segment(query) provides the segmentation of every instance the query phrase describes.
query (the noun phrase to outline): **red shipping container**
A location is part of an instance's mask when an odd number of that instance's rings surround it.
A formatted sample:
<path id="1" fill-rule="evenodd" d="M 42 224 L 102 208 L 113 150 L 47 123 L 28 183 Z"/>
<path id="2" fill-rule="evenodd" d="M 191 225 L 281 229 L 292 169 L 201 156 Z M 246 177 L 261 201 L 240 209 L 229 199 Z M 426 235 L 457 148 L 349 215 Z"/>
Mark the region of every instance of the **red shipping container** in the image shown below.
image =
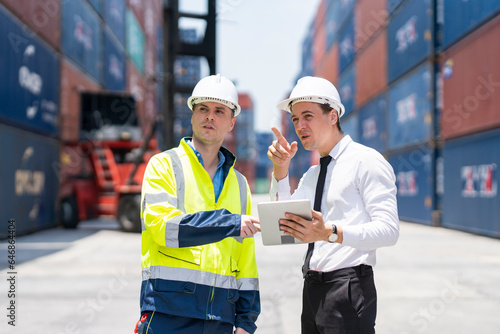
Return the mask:
<path id="1" fill-rule="evenodd" d="M 339 54 L 339 50 L 338 45 L 339 44 L 335 43 L 323 58 L 316 68 L 314 74 L 316 76 L 324 78 L 328 80 L 333 83 L 335 83 L 337 79 L 338 75 L 338 71 L 339 59 L 338 61 Z"/>
<path id="2" fill-rule="evenodd" d="M 372 97 L 379 93 L 387 87 L 387 31 L 385 28 L 358 54 L 356 61 L 356 99 L 355 97 L 356 107 L 360 107 Z"/>
<path id="3" fill-rule="evenodd" d="M 321 0 L 316 11 L 315 17 L 314 20 L 313 28 L 315 32 L 319 30 L 321 26 L 324 26 L 324 22 L 326 15 L 327 1 L 325 0 Z"/>
<path id="4" fill-rule="evenodd" d="M 31 28 L 34 32 L 38 34 L 53 47 L 58 51 L 60 48 L 60 5 L 59 1 L 53 0 L 27 1 L 11 0 L 3 0 L 2 2 L 8 8 L 20 19 Z"/>
<path id="5" fill-rule="evenodd" d="M 444 139 L 449 139 L 500 127 L 500 43 L 500 15 L 459 42 L 445 52 L 441 68 L 442 86 L 442 103 L 441 134 Z"/>
<path id="6" fill-rule="evenodd" d="M 315 70 L 322 59 L 325 55 L 326 49 L 326 28 L 325 24 L 326 8 L 326 1 L 322 0 L 319 5 L 314 19 L 313 28 L 312 56 L 313 66 Z"/>
<path id="7" fill-rule="evenodd" d="M 355 48 L 357 53 L 364 46 L 379 29 L 386 26 L 388 14 L 387 9 L 387 0 L 359 0 L 356 5 L 355 10 Z"/>
<path id="8" fill-rule="evenodd" d="M 128 60 L 127 65 L 127 92 L 131 94 L 134 98 L 136 103 L 137 110 L 138 122 L 142 129 L 143 133 L 148 133 L 149 129 L 148 119 L 146 117 L 145 103 L 146 97 L 145 82 L 147 81 L 140 73 L 132 62 Z"/>
<path id="9" fill-rule="evenodd" d="M 97 91 L 100 89 L 98 84 L 80 71 L 67 60 L 63 60 L 61 63 L 61 80 L 60 87 L 61 91 L 60 98 L 60 137 L 63 142 L 75 142 L 79 141 L 80 129 L 81 92 L 88 92 Z"/>

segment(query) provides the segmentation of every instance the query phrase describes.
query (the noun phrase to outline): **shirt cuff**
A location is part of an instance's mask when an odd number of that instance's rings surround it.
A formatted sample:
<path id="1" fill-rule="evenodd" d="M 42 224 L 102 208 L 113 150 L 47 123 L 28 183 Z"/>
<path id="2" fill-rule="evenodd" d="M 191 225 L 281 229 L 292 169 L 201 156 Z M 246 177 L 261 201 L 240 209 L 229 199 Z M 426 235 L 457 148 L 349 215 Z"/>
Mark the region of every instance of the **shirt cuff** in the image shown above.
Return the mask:
<path id="1" fill-rule="evenodd" d="M 284 178 L 279 181 L 276 180 L 273 175 L 271 179 L 270 196 L 271 201 L 276 201 L 276 195 L 278 195 L 280 201 L 281 200 L 287 200 L 291 198 L 290 190 L 290 186 L 289 179 L 288 175 Z"/>
<path id="2" fill-rule="evenodd" d="M 343 236 L 342 245 L 350 246 L 351 247 L 355 248 L 359 245 L 359 241 L 362 239 L 363 231 L 359 226 L 343 226 L 343 231 L 342 229 Z"/>

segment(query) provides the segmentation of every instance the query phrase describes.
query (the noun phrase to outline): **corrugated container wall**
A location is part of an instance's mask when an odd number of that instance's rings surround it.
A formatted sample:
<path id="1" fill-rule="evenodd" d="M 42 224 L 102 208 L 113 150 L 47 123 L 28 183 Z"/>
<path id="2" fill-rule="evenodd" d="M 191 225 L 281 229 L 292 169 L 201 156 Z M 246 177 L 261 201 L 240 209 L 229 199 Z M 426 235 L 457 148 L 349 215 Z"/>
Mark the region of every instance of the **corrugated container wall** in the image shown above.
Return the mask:
<path id="1" fill-rule="evenodd" d="M 498 192 L 498 168 L 500 164 L 500 130 L 494 130 L 447 141 L 444 148 L 444 176 L 443 217 L 443 226 L 496 237 L 500 237 L 500 196 Z"/>
<path id="2" fill-rule="evenodd" d="M 103 80 L 104 86 L 107 90 L 122 91 L 125 89 L 126 83 L 126 59 L 123 47 L 107 27 L 105 27 L 103 36 L 104 38 Z"/>
<path id="3" fill-rule="evenodd" d="M 150 120 L 146 118 L 145 103 L 146 92 L 145 89 L 145 80 L 143 77 L 141 72 L 136 68 L 135 63 L 128 61 L 127 64 L 127 91 L 134 97 L 136 104 L 137 108 L 136 108 L 139 124 L 144 134 L 149 132 Z"/>
<path id="4" fill-rule="evenodd" d="M 336 82 L 338 75 L 338 56 L 339 58 L 338 49 L 338 44 L 334 43 L 332 46 L 323 58 L 319 65 L 315 69 L 315 76 L 323 77 L 331 82 Z"/>
<path id="5" fill-rule="evenodd" d="M 339 27 L 339 17 L 340 13 L 339 11 L 340 5 L 340 1 L 335 0 L 328 1 L 325 18 L 326 42 L 326 46 L 327 50 L 330 50 L 337 40 L 337 35 Z"/>
<path id="6" fill-rule="evenodd" d="M 314 22 L 314 35 L 312 47 L 313 47 L 313 68 L 316 68 L 325 54 L 326 50 L 326 28 L 325 24 L 326 4 L 326 0 L 321 0 L 316 15 Z"/>
<path id="7" fill-rule="evenodd" d="M 7 220 L 12 218 L 16 220 L 16 234 L 20 235 L 41 229 L 55 226 L 56 222 L 55 209 L 58 191 L 58 175 L 55 167 L 59 162 L 59 143 L 54 139 L 38 135 L 11 127 L 0 125 L 0 150 L 8 159 L 7 163 L 2 163 L 1 167 L 0 190 L 0 211 L 2 230 L 0 236 L 1 240 L 6 237 L 7 230 Z"/>
<path id="8" fill-rule="evenodd" d="M 356 87 L 356 67 L 354 62 L 350 67 L 345 70 L 340 76 L 337 86 L 340 97 L 343 104 L 345 108 L 345 113 L 344 117 L 350 113 L 354 111 L 355 107 Z"/>
<path id="9" fill-rule="evenodd" d="M 355 62 L 356 64 L 356 96 L 355 100 L 357 108 L 364 105 L 367 101 L 385 89 L 387 85 L 387 31 L 384 29 L 366 45 L 364 49 L 359 52 Z"/>
<path id="10" fill-rule="evenodd" d="M 429 224 L 433 224 L 433 201 L 434 191 L 433 172 L 435 157 L 432 149 L 428 145 L 423 144 L 389 156 L 389 162 L 393 167 L 396 177 L 398 213 L 401 220 Z"/>
<path id="11" fill-rule="evenodd" d="M 432 72 L 433 68 L 427 62 L 390 86 L 388 94 L 389 106 L 389 148 L 394 149 L 431 140 L 433 138 L 432 133 L 432 98 L 431 88 Z"/>
<path id="12" fill-rule="evenodd" d="M 60 138 L 62 141 L 67 143 L 76 142 L 80 139 L 80 124 L 81 92 L 94 92 L 99 90 L 100 88 L 97 82 L 83 73 L 67 60 L 63 60 L 61 63 L 61 80 L 60 87 L 61 91 L 60 96 Z"/>
<path id="13" fill-rule="evenodd" d="M 0 121 L 6 123 L 47 135 L 56 136 L 59 131 L 57 121 L 59 110 L 59 58 L 56 52 L 42 40 L 37 37 L 25 26 L 0 5 L 0 43 L 3 47 L 0 53 L 0 73 L 2 73 L 2 80 L 0 80 Z"/>
<path id="14" fill-rule="evenodd" d="M 312 26 L 320 23 L 319 17 L 325 12 L 326 53 L 310 72 L 311 62 L 303 63 L 301 75 L 310 74 L 326 78 L 336 85 L 347 113 L 339 120 L 343 131 L 356 141 L 374 148 L 386 156 L 394 168 L 397 178 L 399 211 L 401 219 L 426 224 L 437 224 L 500 238 L 500 204 L 497 191 L 498 184 L 497 169 L 500 162 L 500 89 L 500 2 L 491 0 L 458 1 L 452 0 L 366 0 L 352 1 L 330 0 L 318 7 Z M 310 155 L 310 162 L 317 163 L 318 155 L 313 151 Z M 318 37 L 308 34 L 309 42 Z"/>
<path id="15" fill-rule="evenodd" d="M 355 8 L 355 48 L 356 52 L 362 49 L 367 42 L 382 28 L 386 26 L 388 14 L 386 7 L 387 5 L 386 0 L 359 0 Z M 384 53 L 387 54 L 386 49 Z"/>
<path id="16" fill-rule="evenodd" d="M 383 154 L 387 148 L 387 129 L 386 129 L 388 105 L 386 95 L 385 93 L 376 97 L 360 109 L 358 118 L 359 127 L 358 131 L 359 135 L 359 142 L 364 145 L 371 147 Z"/>
<path id="17" fill-rule="evenodd" d="M 468 1 L 446 0 L 440 0 L 442 3 L 443 16 L 442 14 L 443 36 L 443 47 L 446 48 L 459 39 L 476 28 L 484 22 L 494 16 L 498 15 L 498 11 L 500 10 L 500 1 L 494 0 L 480 0 Z"/>
<path id="18" fill-rule="evenodd" d="M 387 8 L 389 13 L 392 13 L 404 0 L 387 0 Z"/>
<path id="19" fill-rule="evenodd" d="M 140 73 L 144 73 L 144 62 L 145 40 L 144 34 L 142 29 L 138 22 L 136 15 L 133 11 L 127 9 L 126 14 L 126 48 L 129 56 L 132 60 L 135 65 L 140 72 Z"/>
<path id="20" fill-rule="evenodd" d="M 62 37 L 61 41 L 63 54 L 77 64 L 97 81 L 101 82 L 101 77 L 102 59 L 101 61 L 102 47 L 101 39 L 102 33 L 100 19 L 88 2 L 83 0 L 76 0 L 72 1 L 62 1 Z"/>
<path id="21" fill-rule="evenodd" d="M 393 15 L 388 25 L 388 83 L 392 82 L 426 59 L 430 54 L 432 49 L 431 47 L 432 35 L 431 33 L 432 11 L 430 7 L 431 0 L 409 0 L 404 3 Z"/>
<path id="22" fill-rule="evenodd" d="M 104 2 L 104 20 L 116 37 L 123 47 L 125 45 L 125 7 L 125 0 L 108 0 Z"/>
<path id="23" fill-rule="evenodd" d="M 60 50 L 60 37 L 61 33 L 60 22 L 60 15 L 61 10 L 59 1 L 30 1 L 8 0 L 2 0 L 1 3 L 4 3 L 7 8 L 21 20 L 36 34 L 38 34 L 56 50 Z"/>
<path id="24" fill-rule="evenodd" d="M 354 43 L 355 29 L 354 31 L 355 23 L 355 16 L 351 14 L 344 25 L 340 28 L 338 38 L 339 42 L 339 72 L 342 73 L 346 68 L 354 60 L 355 52 L 356 52 Z"/>
<path id="25" fill-rule="evenodd" d="M 345 135 L 349 135 L 354 141 L 359 142 L 359 120 L 358 118 L 359 116 L 357 112 L 355 112 L 348 115 L 343 116 L 340 120 L 340 124 L 343 131 Z"/>
<path id="26" fill-rule="evenodd" d="M 441 72 L 442 82 L 442 97 L 443 105 L 441 122 L 442 136 L 445 140 L 477 132 L 500 127 L 500 42 L 500 16 L 486 24 L 447 50 L 444 54 Z"/>

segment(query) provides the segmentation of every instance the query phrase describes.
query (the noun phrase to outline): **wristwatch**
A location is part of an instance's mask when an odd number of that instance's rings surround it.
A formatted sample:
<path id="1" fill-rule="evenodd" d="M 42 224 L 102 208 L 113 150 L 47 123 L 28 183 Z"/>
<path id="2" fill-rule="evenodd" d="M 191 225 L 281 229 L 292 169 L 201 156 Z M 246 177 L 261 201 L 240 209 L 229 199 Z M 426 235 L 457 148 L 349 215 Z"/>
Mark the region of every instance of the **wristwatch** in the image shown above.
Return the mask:
<path id="1" fill-rule="evenodd" d="M 332 224 L 332 228 L 333 228 L 332 234 L 329 235 L 328 240 L 331 244 L 332 243 L 336 242 L 338 238 L 337 231 L 337 226 L 334 224 Z"/>

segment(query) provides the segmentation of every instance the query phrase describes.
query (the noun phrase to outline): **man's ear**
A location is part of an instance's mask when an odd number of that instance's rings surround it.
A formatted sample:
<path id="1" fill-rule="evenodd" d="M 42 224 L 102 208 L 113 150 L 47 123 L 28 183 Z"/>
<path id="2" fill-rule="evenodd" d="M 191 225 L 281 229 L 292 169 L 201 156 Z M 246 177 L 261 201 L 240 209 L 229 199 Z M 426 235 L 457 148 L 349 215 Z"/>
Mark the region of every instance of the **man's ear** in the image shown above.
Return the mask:
<path id="1" fill-rule="evenodd" d="M 334 125 L 338 122 L 338 114 L 336 110 L 334 109 L 332 109 L 330 116 L 331 114 L 331 124 Z"/>
<path id="2" fill-rule="evenodd" d="M 230 127 L 228 131 L 232 131 L 234 127 L 236 119 L 236 117 L 232 117 L 231 122 L 231 123 Z"/>

